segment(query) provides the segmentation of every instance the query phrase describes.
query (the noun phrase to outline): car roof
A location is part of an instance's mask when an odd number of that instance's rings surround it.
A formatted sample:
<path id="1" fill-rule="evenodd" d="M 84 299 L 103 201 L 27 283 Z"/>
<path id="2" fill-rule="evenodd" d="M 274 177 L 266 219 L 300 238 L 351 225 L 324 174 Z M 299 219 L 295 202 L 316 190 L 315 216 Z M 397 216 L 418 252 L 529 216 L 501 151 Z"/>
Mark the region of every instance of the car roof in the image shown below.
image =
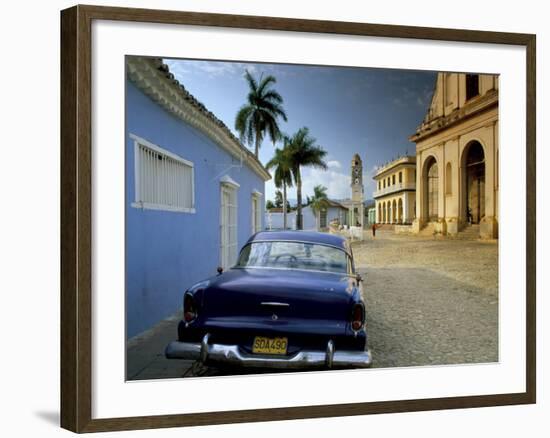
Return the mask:
<path id="1" fill-rule="evenodd" d="M 342 236 L 331 234 L 312 231 L 294 231 L 290 230 L 288 231 L 261 231 L 253 235 L 248 241 L 248 243 L 256 241 L 294 241 L 314 243 L 333 246 L 341 249 L 349 253 L 349 245 L 346 239 Z"/>

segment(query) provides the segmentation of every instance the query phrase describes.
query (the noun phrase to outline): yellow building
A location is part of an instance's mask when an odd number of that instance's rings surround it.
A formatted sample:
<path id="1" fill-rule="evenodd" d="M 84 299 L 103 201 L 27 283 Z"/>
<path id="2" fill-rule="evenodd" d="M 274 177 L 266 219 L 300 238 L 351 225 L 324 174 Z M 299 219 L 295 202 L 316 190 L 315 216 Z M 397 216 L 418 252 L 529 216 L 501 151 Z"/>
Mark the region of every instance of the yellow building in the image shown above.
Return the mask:
<path id="1" fill-rule="evenodd" d="M 411 224 L 415 217 L 416 157 L 412 156 L 403 156 L 379 168 L 373 178 L 376 183 L 376 190 L 373 195 L 375 200 L 376 218 L 376 223 L 381 224 Z"/>
<path id="2" fill-rule="evenodd" d="M 437 233 L 454 235 L 468 228 L 482 238 L 496 238 L 498 234 L 498 166 L 499 158 L 498 133 L 499 125 L 498 102 L 498 76 L 455 73 L 439 73 L 431 103 L 424 119 L 410 140 L 416 144 L 416 218 L 413 224 L 413 231 L 417 232 L 426 227 L 432 228 Z"/>

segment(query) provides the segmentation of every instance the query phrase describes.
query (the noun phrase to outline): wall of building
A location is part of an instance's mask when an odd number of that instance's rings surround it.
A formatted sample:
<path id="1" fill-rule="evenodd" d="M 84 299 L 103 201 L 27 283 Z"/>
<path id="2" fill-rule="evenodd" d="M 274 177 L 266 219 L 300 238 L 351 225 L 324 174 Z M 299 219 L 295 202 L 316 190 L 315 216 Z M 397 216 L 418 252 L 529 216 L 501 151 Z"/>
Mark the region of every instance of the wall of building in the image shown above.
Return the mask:
<path id="1" fill-rule="evenodd" d="M 339 224 L 343 225 L 347 223 L 347 215 L 348 211 L 344 209 L 337 207 L 329 207 L 327 210 L 327 226 L 329 225 L 331 221 L 336 220 L 338 220 Z"/>
<path id="2" fill-rule="evenodd" d="M 266 229 L 277 230 L 282 230 L 284 223 L 283 212 L 270 212 L 266 210 L 264 224 Z M 296 211 L 287 212 L 287 228 L 291 229 L 295 229 L 296 225 Z"/>
<path id="3" fill-rule="evenodd" d="M 376 223 L 383 224 L 411 224 L 415 217 L 416 163 L 416 157 L 412 156 L 405 156 L 395 160 L 380 169 L 374 177 L 376 185 L 376 191 L 374 192 L 375 204 L 375 213 Z"/>
<path id="4" fill-rule="evenodd" d="M 403 191 L 401 192 L 396 192 L 391 195 L 376 199 L 375 204 L 375 208 L 376 222 L 382 224 L 402 224 L 404 223 L 411 224 L 415 217 L 415 191 Z M 401 206 L 401 216 L 400 213 L 400 204 Z"/>
<path id="5" fill-rule="evenodd" d="M 394 169 L 387 172 L 380 176 L 375 178 L 376 180 L 376 190 L 379 191 L 399 184 L 399 176 L 401 173 L 401 184 L 411 184 L 415 183 L 415 170 L 414 166 L 398 166 Z"/>
<path id="6" fill-rule="evenodd" d="M 132 82 L 127 81 L 126 86 L 126 248 L 126 287 L 127 337 L 131 337 L 150 327 L 163 318 L 175 312 L 181 305 L 184 291 L 193 284 L 216 273 L 216 268 L 220 263 L 220 177 L 227 174 L 241 186 L 237 192 L 238 214 L 238 243 L 239 249 L 251 235 L 252 227 L 251 207 L 253 190 L 264 193 L 264 180 L 244 164 L 241 168 L 239 160 L 233 158 L 205 135 L 164 110 L 141 92 Z M 134 200 L 134 141 L 128 137 L 130 133 L 145 139 L 194 163 L 195 203 L 196 213 L 188 213 L 147 210 L 131 207 Z M 264 198 L 261 204 L 263 218 Z"/>
<path id="7" fill-rule="evenodd" d="M 454 111 L 467 105 L 466 75 L 461 73 L 439 73 L 437 80 L 436 89 L 427 115 L 429 119 L 433 119 L 437 117 L 450 115 Z M 479 93 L 481 96 L 492 90 L 498 90 L 498 77 L 493 75 L 479 75 Z"/>
<path id="8" fill-rule="evenodd" d="M 317 231 L 320 223 L 310 206 L 307 206 L 302 208 L 303 230 L 310 231 Z M 327 210 L 327 228 L 332 220 L 338 219 L 341 224 L 345 224 L 346 220 L 347 210 L 342 208 L 330 206 Z M 282 213 L 276 213 L 271 215 L 273 224 L 279 224 L 282 229 Z M 291 214 L 289 214 L 287 221 L 288 226 L 295 230 L 295 211 Z M 266 213 L 266 222 L 268 219 L 270 213 Z M 274 225 L 273 228 L 277 228 Z"/>
<path id="9" fill-rule="evenodd" d="M 417 191 L 416 200 L 418 221 L 415 225 L 417 232 L 430 221 L 435 222 L 427 215 L 426 174 L 431 161 L 436 160 L 438 167 L 438 197 L 436 231 L 443 233 L 456 234 L 467 224 L 466 179 L 466 155 L 471 144 L 478 141 L 483 148 L 485 164 L 485 183 L 483 192 L 484 198 L 485 212 L 480 224 L 480 236 L 493 238 L 498 236 L 498 106 L 493 102 L 485 103 L 492 93 L 493 99 L 498 88 L 498 78 L 490 75 L 480 75 L 479 84 L 480 95 L 465 102 L 465 74 L 447 74 L 439 73 L 438 83 L 428 118 L 424 123 L 430 124 L 430 117 L 447 115 L 460 108 L 475 110 L 476 105 L 480 107 L 471 117 L 465 117 L 434 133 L 417 140 Z"/>
<path id="10" fill-rule="evenodd" d="M 376 208 L 369 208 L 367 211 L 367 222 L 366 220 L 367 225 L 371 225 L 375 223 L 376 223 Z"/>

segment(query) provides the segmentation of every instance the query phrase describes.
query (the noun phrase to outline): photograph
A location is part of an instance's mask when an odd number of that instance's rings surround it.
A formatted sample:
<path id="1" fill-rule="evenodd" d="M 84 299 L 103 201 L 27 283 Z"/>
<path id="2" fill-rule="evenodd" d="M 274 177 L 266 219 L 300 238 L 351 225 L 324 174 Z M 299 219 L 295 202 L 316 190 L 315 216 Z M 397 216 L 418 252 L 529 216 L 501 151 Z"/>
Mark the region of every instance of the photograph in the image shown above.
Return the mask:
<path id="1" fill-rule="evenodd" d="M 499 363 L 499 75 L 490 72 L 399 69 L 125 55 L 125 70 L 124 221 L 126 381 L 193 378 L 279 373 L 348 371 L 369 368 L 435 367 Z"/>

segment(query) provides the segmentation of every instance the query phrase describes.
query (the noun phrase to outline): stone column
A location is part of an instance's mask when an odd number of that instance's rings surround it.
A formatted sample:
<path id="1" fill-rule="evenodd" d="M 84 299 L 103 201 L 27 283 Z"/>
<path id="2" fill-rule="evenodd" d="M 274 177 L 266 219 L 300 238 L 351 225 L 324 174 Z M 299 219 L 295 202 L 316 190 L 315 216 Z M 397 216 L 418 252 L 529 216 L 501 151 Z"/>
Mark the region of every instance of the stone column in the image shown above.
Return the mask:
<path id="1" fill-rule="evenodd" d="M 485 127 L 484 131 L 485 142 L 484 146 L 485 158 L 485 214 L 480 223 L 480 236 L 483 238 L 487 238 L 491 239 L 497 237 L 497 229 L 495 207 L 495 198 L 496 194 L 495 189 L 495 177 L 496 155 L 494 144 L 494 122 Z"/>
<path id="2" fill-rule="evenodd" d="M 460 214 L 460 195 L 461 191 L 459 186 L 460 180 L 460 163 L 459 145 L 458 136 L 446 142 L 445 184 L 444 182 L 445 189 L 446 211 L 447 234 L 456 235 L 459 231 L 460 222 L 459 218 Z M 447 180 L 450 176 L 450 194 L 447 193 Z M 450 164 L 451 168 L 450 169 L 451 175 L 447 175 L 447 164 Z"/>
<path id="3" fill-rule="evenodd" d="M 443 148 L 444 148 L 444 145 L 437 147 L 441 150 L 437 157 L 438 171 L 438 214 L 436 230 L 443 235 L 445 235 L 447 231 L 446 223 L 445 218 L 445 162 L 444 158 L 445 156 Z"/>
<path id="4" fill-rule="evenodd" d="M 408 198 L 408 192 L 404 191 L 402 196 L 403 208 L 403 218 L 402 218 L 404 223 L 409 223 L 410 221 L 409 213 Z"/>
<path id="5" fill-rule="evenodd" d="M 422 160 L 422 152 L 416 154 L 416 190 L 415 194 L 416 200 L 416 211 L 415 218 L 413 222 L 413 232 L 418 233 L 423 225 L 423 212 L 422 195 L 424 188 L 422 182 L 422 169 L 423 165 Z"/>

